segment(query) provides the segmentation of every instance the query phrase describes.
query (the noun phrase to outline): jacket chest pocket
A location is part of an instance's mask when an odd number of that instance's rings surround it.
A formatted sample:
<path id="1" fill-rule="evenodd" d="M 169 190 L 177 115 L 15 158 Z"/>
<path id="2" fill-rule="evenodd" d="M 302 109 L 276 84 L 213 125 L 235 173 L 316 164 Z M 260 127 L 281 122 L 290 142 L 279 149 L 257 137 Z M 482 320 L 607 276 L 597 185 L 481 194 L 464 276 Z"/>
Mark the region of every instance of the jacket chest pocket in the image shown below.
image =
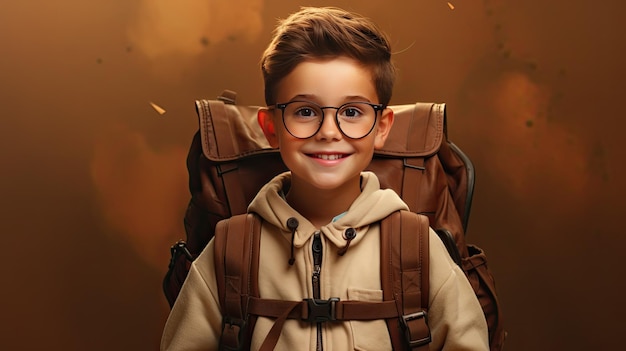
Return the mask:
<path id="1" fill-rule="evenodd" d="M 354 350 L 365 351 L 373 351 L 392 350 L 391 344 L 386 322 L 382 320 L 359 321 L 353 320 L 349 321 L 354 348 Z M 348 299 L 351 300 L 371 302 L 381 302 L 383 294 L 382 290 L 377 290 L 357 288 L 348 288 Z"/>

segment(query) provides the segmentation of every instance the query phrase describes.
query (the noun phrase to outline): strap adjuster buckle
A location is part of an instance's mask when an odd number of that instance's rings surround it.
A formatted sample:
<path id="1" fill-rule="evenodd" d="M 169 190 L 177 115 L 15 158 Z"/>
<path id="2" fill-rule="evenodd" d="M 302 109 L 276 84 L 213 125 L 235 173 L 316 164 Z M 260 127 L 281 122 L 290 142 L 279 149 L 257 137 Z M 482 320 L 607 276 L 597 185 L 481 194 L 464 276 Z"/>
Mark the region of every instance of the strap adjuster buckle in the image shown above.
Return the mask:
<path id="1" fill-rule="evenodd" d="M 336 303 L 341 299 L 337 298 L 331 298 L 327 300 L 317 299 L 303 299 L 306 303 L 307 309 L 307 317 L 302 319 L 309 322 L 314 323 L 318 323 L 336 320 L 336 311 L 335 309 Z"/>
<path id="2" fill-rule="evenodd" d="M 179 241 L 172 245 L 170 249 L 171 256 L 170 261 L 168 268 L 171 269 L 174 267 L 175 263 L 181 255 L 184 255 L 189 262 L 193 262 L 195 258 L 193 256 L 187 247 L 187 243 L 183 240 L 179 240 Z"/>
<path id="3" fill-rule="evenodd" d="M 418 347 L 430 343 L 432 339 L 430 329 L 428 323 L 428 315 L 426 311 L 420 311 L 418 312 L 402 316 L 401 321 L 404 328 L 405 337 L 410 347 Z M 413 330 L 410 328 L 413 327 Z"/>
<path id="4" fill-rule="evenodd" d="M 246 331 L 247 321 L 240 319 L 232 318 L 228 316 L 224 316 L 222 320 L 222 333 L 220 343 L 222 350 L 231 351 L 238 351 L 243 349 L 245 333 Z"/>

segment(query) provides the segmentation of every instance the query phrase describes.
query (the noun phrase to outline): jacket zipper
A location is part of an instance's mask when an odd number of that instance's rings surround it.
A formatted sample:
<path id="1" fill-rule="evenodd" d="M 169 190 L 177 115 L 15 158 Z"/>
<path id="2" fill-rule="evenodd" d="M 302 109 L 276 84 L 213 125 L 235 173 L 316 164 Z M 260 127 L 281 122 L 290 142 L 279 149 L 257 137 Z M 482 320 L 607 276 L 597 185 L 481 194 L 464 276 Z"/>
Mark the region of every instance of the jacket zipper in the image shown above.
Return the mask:
<path id="1" fill-rule="evenodd" d="M 313 270 L 312 278 L 313 298 L 316 299 L 320 299 L 320 277 L 321 273 L 322 253 L 322 244 L 319 231 L 314 232 L 314 238 L 312 248 L 314 269 Z M 317 342 L 316 351 L 323 351 L 322 340 L 322 323 L 317 323 Z"/>

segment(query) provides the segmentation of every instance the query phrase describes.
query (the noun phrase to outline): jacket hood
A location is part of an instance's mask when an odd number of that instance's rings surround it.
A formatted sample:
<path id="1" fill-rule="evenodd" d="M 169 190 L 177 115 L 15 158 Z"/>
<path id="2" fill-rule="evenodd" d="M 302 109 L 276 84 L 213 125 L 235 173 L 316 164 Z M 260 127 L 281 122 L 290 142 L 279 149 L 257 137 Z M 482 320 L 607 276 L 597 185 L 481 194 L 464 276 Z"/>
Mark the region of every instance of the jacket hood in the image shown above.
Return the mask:
<path id="1" fill-rule="evenodd" d="M 356 199 L 345 214 L 335 221 L 334 221 L 318 229 L 338 248 L 346 245 L 346 230 L 352 228 L 353 239 L 350 240 L 352 245 L 356 245 L 367 231 L 370 225 L 378 222 L 393 212 L 400 210 L 408 210 L 408 207 L 394 191 L 389 189 L 380 189 L 380 184 L 375 174 L 371 172 L 361 172 L 361 193 Z M 287 221 L 293 217 L 299 222 L 293 240 L 293 245 L 298 248 L 302 247 L 317 230 L 312 224 L 289 205 L 282 196 L 282 189 L 287 188 L 291 180 L 291 172 L 286 172 L 277 176 L 263 187 L 248 207 L 248 211 L 257 213 L 267 222 L 281 230 L 286 240 L 291 240 L 291 230 L 287 225 Z"/>

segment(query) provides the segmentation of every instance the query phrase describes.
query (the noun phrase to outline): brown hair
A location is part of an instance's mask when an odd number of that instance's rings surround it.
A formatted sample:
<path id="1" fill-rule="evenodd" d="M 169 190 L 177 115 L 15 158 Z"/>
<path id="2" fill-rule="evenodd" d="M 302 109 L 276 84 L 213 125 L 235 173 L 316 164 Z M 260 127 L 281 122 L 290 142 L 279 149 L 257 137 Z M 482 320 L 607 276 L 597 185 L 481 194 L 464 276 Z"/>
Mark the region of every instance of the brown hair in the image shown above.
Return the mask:
<path id="1" fill-rule="evenodd" d="M 395 79 L 395 68 L 391 61 L 391 49 L 386 35 L 370 20 L 357 14 L 344 11 L 338 8 L 330 7 L 317 8 L 311 7 L 304 7 L 280 22 L 274 32 L 273 39 L 262 56 L 261 65 L 265 86 L 265 99 L 268 106 L 276 103 L 275 91 L 279 82 L 286 76 L 300 63 L 309 59 L 330 58 L 341 56 L 346 56 L 358 61 L 371 70 L 374 82 L 380 103 L 387 105 L 390 101 Z"/>

